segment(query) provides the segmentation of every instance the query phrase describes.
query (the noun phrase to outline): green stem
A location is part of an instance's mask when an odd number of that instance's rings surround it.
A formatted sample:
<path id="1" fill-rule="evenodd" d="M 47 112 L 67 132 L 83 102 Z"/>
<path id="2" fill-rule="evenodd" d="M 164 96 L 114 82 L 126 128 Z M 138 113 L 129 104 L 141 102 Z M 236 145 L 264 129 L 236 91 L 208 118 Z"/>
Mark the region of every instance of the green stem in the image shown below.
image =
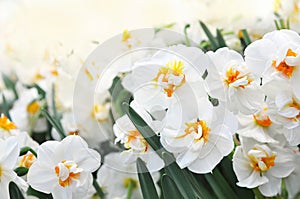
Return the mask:
<path id="1" fill-rule="evenodd" d="M 246 29 L 243 29 L 242 32 L 244 41 L 245 41 L 246 46 L 249 46 L 247 45 L 251 44 L 251 40 L 249 35 Z"/>
<path id="2" fill-rule="evenodd" d="M 131 199 L 132 189 L 133 191 L 134 185 L 134 184 L 132 180 L 129 180 L 127 194 L 126 199 Z"/>
<path id="3" fill-rule="evenodd" d="M 98 183 L 94 177 L 93 181 L 93 185 L 96 190 L 97 193 L 101 199 L 105 199 L 105 195 Z"/>
<path id="4" fill-rule="evenodd" d="M 257 199 L 265 199 L 265 198 L 260 192 L 258 188 L 254 188 L 253 191 Z"/>

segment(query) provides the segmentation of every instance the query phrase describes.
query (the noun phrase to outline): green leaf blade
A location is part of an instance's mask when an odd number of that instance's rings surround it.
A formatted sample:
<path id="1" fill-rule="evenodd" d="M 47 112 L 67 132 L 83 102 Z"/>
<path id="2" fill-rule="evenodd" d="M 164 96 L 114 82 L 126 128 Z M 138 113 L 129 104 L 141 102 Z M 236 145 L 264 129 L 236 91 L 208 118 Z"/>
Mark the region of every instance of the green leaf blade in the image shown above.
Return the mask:
<path id="1" fill-rule="evenodd" d="M 152 178 L 144 162 L 139 158 L 138 157 L 136 164 L 137 162 L 137 168 L 139 180 L 143 196 L 144 199 L 159 199 L 154 183 Z"/>

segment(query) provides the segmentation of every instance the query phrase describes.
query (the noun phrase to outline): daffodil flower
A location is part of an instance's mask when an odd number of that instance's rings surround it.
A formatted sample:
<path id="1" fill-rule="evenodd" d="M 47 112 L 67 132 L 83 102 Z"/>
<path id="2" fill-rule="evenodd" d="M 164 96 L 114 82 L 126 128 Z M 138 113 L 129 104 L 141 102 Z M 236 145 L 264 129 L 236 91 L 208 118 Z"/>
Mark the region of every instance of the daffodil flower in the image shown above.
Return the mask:
<path id="1" fill-rule="evenodd" d="M 137 199 L 142 198 L 142 194 L 137 173 L 136 165 L 134 163 L 128 164 L 124 163 L 126 160 L 124 156 L 120 153 L 111 153 L 106 155 L 104 159 L 104 164 L 100 168 L 97 174 L 97 180 L 102 189 L 107 193 L 107 198 L 117 198 L 126 199 L 128 193 L 128 189 L 131 188 L 131 199 Z M 154 182 L 157 182 L 159 179 L 159 173 L 151 173 Z M 128 186 L 131 182 L 131 187 Z M 122 162 L 122 164 L 119 163 Z"/>
<path id="2" fill-rule="evenodd" d="M 21 188 L 25 191 L 28 187 L 27 183 L 21 178 L 17 176 L 17 175 L 14 171 L 15 166 L 17 162 L 19 154 L 19 146 L 18 141 L 16 137 L 10 137 L 5 140 L 1 139 L 0 140 L 0 187 L 1 191 L 0 193 L 0 197 L 4 199 L 8 199 L 10 198 L 9 194 L 9 190 L 8 187 L 10 182 L 13 181 L 18 185 L 21 185 Z"/>
<path id="3" fill-rule="evenodd" d="M 222 48 L 214 52 L 207 52 L 216 67 L 207 68 L 208 74 L 206 81 L 208 85 L 209 93 L 211 96 L 220 100 L 227 103 L 229 110 L 235 113 L 239 112 L 239 111 L 247 114 L 249 113 L 253 113 L 253 107 L 257 106 L 257 98 L 261 99 L 263 97 L 263 93 L 259 89 L 257 81 L 252 74 L 245 63 L 242 56 L 236 52 L 227 48 Z"/>
<path id="4" fill-rule="evenodd" d="M 92 184 L 93 179 L 91 174 L 100 167 L 100 155 L 95 150 L 89 149 L 87 144 L 80 136 L 74 135 L 68 136 L 60 142 L 56 141 L 48 141 L 39 146 L 37 153 L 39 158 L 31 165 L 28 174 L 28 183 L 36 190 L 46 193 L 52 193 L 53 197 L 58 199 L 63 198 L 82 198 L 88 191 Z"/>
<path id="5" fill-rule="evenodd" d="M 233 168 L 238 180 L 237 186 L 238 185 L 242 187 L 253 188 L 258 187 L 261 193 L 265 196 L 270 197 L 280 193 L 281 189 L 281 184 L 282 178 L 289 176 L 294 169 L 293 156 L 292 152 L 281 147 L 277 146 L 272 147 L 268 145 L 263 145 L 257 144 L 254 140 L 248 139 L 242 139 L 242 146 L 238 146 L 235 151 L 233 158 Z"/>
<path id="6" fill-rule="evenodd" d="M 300 49 L 300 36 L 296 32 L 289 30 L 281 30 L 279 31 L 275 31 L 265 34 L 262 39 L 254 42 L 247 47 L 245 51 L 245 59 L 247 64 L 249 68 L 255 75 L 264 79 L 263 82 L 267 82 L 275 78 L 280 78 L 285 80 L 289 82 L 295 94 L 299 99 L 300 95 L 300 90 L 298 87 L 300 79 L 300 55 L 299 57 Z"/>

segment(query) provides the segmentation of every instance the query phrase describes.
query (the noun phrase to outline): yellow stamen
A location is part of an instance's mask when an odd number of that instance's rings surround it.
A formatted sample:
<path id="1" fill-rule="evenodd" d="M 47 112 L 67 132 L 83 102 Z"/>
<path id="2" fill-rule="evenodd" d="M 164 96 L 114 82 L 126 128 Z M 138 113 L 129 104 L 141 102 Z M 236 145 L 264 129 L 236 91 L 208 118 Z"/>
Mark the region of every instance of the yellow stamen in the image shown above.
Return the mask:
<path id="1" fill-rule="evenodd" d="M 227 86 L 242 78 L 244 78 L 246 76 L 248 81 L 247 84 L 243 85 L 239 85 L 240 88 L 245 88 L 245 86 L 249 85 L 252 81 L 253 80 L 248 77 L 249 76 L 244 75 L 244 76 L 239 73 L 241 72 L 232 68 L 234 67 L 230 67 L 226 72 L 226 78 L 223 79 L 223 80 L 226 84 Z"/>
<path id="2" fill-rule="evenodd" d="M 0 118 L 0 128 L 5 130 L 7 131 L 12 130 L 17 128 L 14 123 L 9 120 L 3 113 Z"/>
<path id="3" fill-rule="evenodd" d="M 255 157 L 253 154 L 249 154 L 249 157 L 251 161 L 250 164 L 251 166 L 255 171 L 264 172 L 268 171 L 271 167 L 275 166 L 275 164 L 276 154 L 274 154 L 270 155 L 265 152 L 265 156 L 260 158 Z M 253 150 L 258 150 L 255 148 L 253 148 Z"/>
<path id="4" fill-rule="evenodd" d="M 138 130 L 132 130 L 128 131 L 129 135 L 127 136 L 127 140 L 124 145 L 127 149 L 130 149 L 131 148 L 130 143 L 130 142 L 134 140 L 139 139 L 139 141 L 143 143 L 145 147 L 144 152 L 147 152 L 149 147 L 148 143 L 146 141 L 142 136 Z"/>

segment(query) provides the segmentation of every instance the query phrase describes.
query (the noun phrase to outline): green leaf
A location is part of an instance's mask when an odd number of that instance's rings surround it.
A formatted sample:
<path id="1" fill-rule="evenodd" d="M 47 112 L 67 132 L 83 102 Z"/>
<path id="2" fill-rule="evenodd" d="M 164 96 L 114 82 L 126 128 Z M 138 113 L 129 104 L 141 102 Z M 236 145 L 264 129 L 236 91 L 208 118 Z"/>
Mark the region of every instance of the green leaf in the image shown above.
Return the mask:
<path id="1" fill-rule="evenodd" d="M 9 185 L 9 195 L 11 199 L 25 199 L 22 193 L 18 187 L 14 182 L 10 182 Z"/>
<path id="2" fill-rule="evenodd" d="M 222 175 L 216 167 L 213 172 L 213 174 L 205 174 L 205 177 L 208 182 L 211 186 L 218 198 L 222 198 L 226 199 L 227 198 L 238 199 L 238 197 L 235 193 Z"/>
<path id="3" fill-rule="evenodd" d="M 191 46 L 190 40 L 187 33 L 187 29 L 190 28 L 190 24 L 186 24 L 184 28 L 185 41 L 186 45 L 187 46 Z"/>
<path id="4" fill-rule="evenodd" d="M 29 170 L 28 168 L 24 167 L 16 167 L 18 168 L 14 169 L 15 173 L 19 176 L 23 176 L 27 174 Z"/>
<path id="5" fill-rule="evenodd" d="M 223 176 L 228 183 L 233 189 L 239 198 L 248 199 L 253 199 L 254 197 L 254 195 L 252 191 L 246 188 L 240 187 L 236 185 L 237 181 L 237 178 L 233 170 L 232 162 L 230 158 L 228 156 L 224 158 L 218 166 L 219 172 L 220 170 L 223 175 Z"/>
<path id="6" fill-rule="evenodd" d="M 3 110 L 6 117 L 11 121 L 12 121 L 9 111 L 9 106 L 5 97 L 3 93 L 2 95 L 2 100 Z"/>
<path id="7" fill-rule="evenodd" d="M 210 31 L 204 23 L 200 21 L 200 23 L 199 21 L 200 25 L 207 36 L 211 44 L 213 50 L 217 50 L 218 48 L 218 44 L 216 40 Z"/>
<path id="8" fill-rule="evenodd" d="M 47 194 L 42 192 L 40 192 L 34 189 L 30 186 L 29 187 L 27 191 L 27 195 L 38 197 L 40 199 L 53 199 L 53 198 L 51 194 Z"/>
<path id="9" fill-rule="evenodd" d="M 217 34 L 218 48 L 225 47 L 227 46 L 222 34 L 220 30 L 218 28 L 216 31 Z"/>
<path id="10" fill-rule="evenodd" d="M 143 196 L 144 199 L 159 199 L 154 183 L 152 178 L 144 162 L 139 158 L 137 160 L 137 166 L 138 176 L 142 192 Z"/>
<path id="11" fill-rule="evenodd" d="M 18 94 L 16 90 L 15 83 L 14 81 L 10 79 L 7 75 L 3 74 L 2 73 L 2 78 L 6 88 L 12 90 L 15 96 L 15 99 L 18 99 Z"/>
<path id="12" fill-rule="evenodd" d="M 245 47 L 247 47 L 250 43 L 251 45 L 251 40 L 249 35 L 246 29 L 243 29 L 242 31 L 243 39 L 245 43 Z"/>
<path id="13" fill-rule="evenodd" d="M 162 191 L 164 199 L 172 199 L 176 198 L 177 199 L 181 199 L 183 198 L 179 191 L 178 190 L 175 183 L 174 182 L 168 175 L 164 174 L 162 177 Z"/>
<path id="14" fill-rule="evenodd" d="M 48 111 L 44 109 L 42 109 L 41 112 L 44 116 L 49 122 L 57 131 L 59 134 L 61 138 L 62 139 L 66 137 L 66 136 L 61 124 L 60 125 L 60 121 L 59 121 L 50 115 Z"/>
<path id="15" fill-rule="evenodd" d="M 30 147 L 26 146 L 21 148 L 19 156 L 23 156 L 23 155 L 27 154 L 28 150 L 29 151 L 36 157 L 37 157 L 37 153 Z"/>
<path id="16" fill-rule="evenodd" d="M 174 157 L 170 154 L 167 152 L 163 152 L 162 156 L 166 166 L 165 168 L 166 174 L 172 178 L 182 196 L 186 199 L 191 199 L 202 198 L 197 192 L 189 179 L 184 173 L 184 172 L 177 164 Z"/>
<path id="17" fill-rule="evenodd" d="M 161 26 L 155 28 L 154 31 L 155 29 L 155 34 L 159 32 L 164 29 L 169 29 L 173 27 L 176 23 L 172 23 L 168 24 Z"/>
<path id="18" fill-rule="evenodd" d="M 159 156 L 161 156 L 161 152 L 164 151 L 164 150 L 160 142 L 160 139 L 155 133 L 141 117 L 136 112 L 133 108 L 132 109 L 128 103 L 123 103 L 123 108 L 125 112 L 133 123 L 136 128 L 142 135 L 149 145 L 157 152 Z"/>
<path id="19" fill-rule="evenodd" d="M 52 86 L 52 91 L 51 89 L 52 94 L 51 99 L 52 107 L 53 115 L 55 119 L 59 119 L 56 108 L 55 95 L 55 87 L 53 83 Z"/>

